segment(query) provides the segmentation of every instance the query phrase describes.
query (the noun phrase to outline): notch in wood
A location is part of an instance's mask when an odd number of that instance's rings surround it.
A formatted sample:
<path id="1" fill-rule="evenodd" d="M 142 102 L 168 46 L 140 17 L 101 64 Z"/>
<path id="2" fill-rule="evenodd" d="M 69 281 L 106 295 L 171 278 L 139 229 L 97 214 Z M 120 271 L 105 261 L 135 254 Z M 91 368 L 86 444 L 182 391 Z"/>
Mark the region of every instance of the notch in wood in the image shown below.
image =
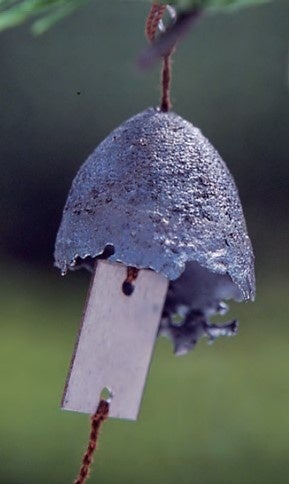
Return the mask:
<path id="1" fill-rule="evenodd" d="M 147 374 L 149 367 L 168 286 L 168 279 L 162 275 L 150 270 L 140 270 L 134 285 L 134 291 L 128 296 L 123 291 L 123 283 L 126 279 L 127 267 L 121 264 L 104 261 L 99 261 L 94 273 L 75 349 L 62 400 L 62 409 L 93 414 L 98 405 L 102 391 L 107 388 L 112 394 L 110 405 L 110 417 L 136 420 L 138 415 Z"/>

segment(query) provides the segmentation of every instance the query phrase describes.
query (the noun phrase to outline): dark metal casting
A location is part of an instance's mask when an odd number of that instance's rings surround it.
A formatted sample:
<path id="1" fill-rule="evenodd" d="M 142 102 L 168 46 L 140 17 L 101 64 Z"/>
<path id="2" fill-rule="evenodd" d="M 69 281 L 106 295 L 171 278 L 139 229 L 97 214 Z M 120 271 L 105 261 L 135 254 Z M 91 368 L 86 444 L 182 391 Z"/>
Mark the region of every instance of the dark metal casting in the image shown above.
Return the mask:
<path id="1" fill-rule="evenodd" d="M 236 186 L 226 165 L 218 153 L 200 131 L 189 122 L 172 112 L 164 113 L 154 108 L 149 108 L 125 122 L 111 133 L 95 150 L 80 169 L 73 182 L 64 210 L 61 225 L 57 236 L 55 252 L 55 264 L 64 273 L 86 259 L 100 256 L 109 248 L 109 259 L 139 268 L 150 268 L 165 275 L 171 280 L 179 279 L 188 261 L 198 262 L 200 266 L 216 274 L 229 275 L 233 282 L 241 292 L 241 299 L 253 299 L 255 292 L 253 254 Z"/>

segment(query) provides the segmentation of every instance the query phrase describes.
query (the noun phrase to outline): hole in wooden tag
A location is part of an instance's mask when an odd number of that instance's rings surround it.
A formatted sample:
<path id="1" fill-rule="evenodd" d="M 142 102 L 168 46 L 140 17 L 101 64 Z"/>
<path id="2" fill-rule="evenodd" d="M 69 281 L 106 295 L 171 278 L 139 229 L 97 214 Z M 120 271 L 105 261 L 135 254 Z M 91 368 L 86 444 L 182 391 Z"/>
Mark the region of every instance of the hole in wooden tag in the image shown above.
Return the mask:
<path id="1" fill-rule="evenodd" d="M 132 295 L 134 291 L 134 287 L 132 283 L 128 281 L 124 281 L 123 285 L 122 286 L 122 290 L 125 295 L 128 296 Z"/>
<path id="2" fill-rule="evenodd" d="M 138 268 L 128 266 L 127 269 L 127 276 L 125 280 L 122 285 L 122 289 L 123 293 L 127 296 L 131 296 L 133 294 L 134 290 L 134 286 L 133 282 L 135 282 L 138 276 L 139 270 Z"/>

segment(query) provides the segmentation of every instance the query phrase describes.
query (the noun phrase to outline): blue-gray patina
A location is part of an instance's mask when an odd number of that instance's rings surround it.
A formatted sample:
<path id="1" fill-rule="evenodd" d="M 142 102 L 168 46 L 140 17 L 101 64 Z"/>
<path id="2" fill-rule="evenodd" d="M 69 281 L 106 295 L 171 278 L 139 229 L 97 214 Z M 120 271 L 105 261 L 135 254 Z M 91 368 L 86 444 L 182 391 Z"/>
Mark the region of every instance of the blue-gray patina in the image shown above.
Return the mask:
<path id="1" fill-rule="evenodd" d="M 82 259 L 100 256 L 108 244 L 114 246 L 114 253 L 109 259 L 139 268 L 150 268 L 165 275 L 171 280 L 179 279 L 188 261 L 194 261 L 216 274 L 228 274 L 241 293 L 244 300 L 253 299 L 255 292 L 254 261 L 252 248 L 248 234 L 237 189 L 231 174 L 219 154 L 200 130 L 173 112 L 165 113 L 151 107 L 133 117 L 116 129 L 99 145 L 82 166 L 74 179 L 64 210 L 62 220 L 57 237 L 55 251 L 55 264 L 64 273 Z"/>

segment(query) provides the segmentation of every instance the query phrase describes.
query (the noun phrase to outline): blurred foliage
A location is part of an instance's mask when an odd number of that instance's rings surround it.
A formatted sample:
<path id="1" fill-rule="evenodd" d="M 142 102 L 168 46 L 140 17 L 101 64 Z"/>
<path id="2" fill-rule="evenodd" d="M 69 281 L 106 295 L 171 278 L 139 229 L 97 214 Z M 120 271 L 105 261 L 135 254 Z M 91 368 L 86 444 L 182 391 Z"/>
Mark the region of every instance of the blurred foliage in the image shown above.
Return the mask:
<path id="1" fill-rule="evenodd" d="M 111 420 L 103 427 L 99 451 L 96 457 L 90 482 L 112 484 L 177 484 L 267 484 L 288 482 L 289 468 L 288 454 L 289 446 L 289 401 L 288 368 L 289 364 L 288 281 L 279 277 L 259 280 L 257 302 L 234 306 L 230 316 L 238 317 L 241 323 L 239 335 L 231 339 L 219 340 L 209 347 L 204 341 L 189 356 L 175 357 L 168 341 L 162 338 L 158 342 L 149 375 L 139 420 L 135 423 Z M 0 464 L 1 482 L 7 484 L 70 483 L 76 475 L 87 441 L 89 429 L 89 416 L 68 412 L 60 412 L 59 404 L 88 284 L 88 279 L 80 286 L 80 272 L 61 279 L 58 275 L 38 273 L 27 265 L 3 266 L 0 283 L 2 299 L 1 312 L 0 366 L 1 370 Z"/>
<path id="2" fill-rule="evenodd" d="M 0 31 L 16 26 L 36 16 L 41 16 L 38 20 L 34 21 L 32 29 L 35 34 L 41 34 L 47 30 L 58 21 L 65 17 L 86 2 L 86 0 L 22 0 L 18 1 L 0 0 Z"/>
<path id="3" fill-rule="evenodd" d="M 65 17 L 81 6 L 85 4 L 88 0 L 0 0 L 0 31 L 16 26 L 34 17 L 40 17 L 32 24 L 32 31 L 36 34 L 40 34 L 46 31 L 58 21 Z M 236 8 L 245 6 L 261 4 L 269 0 L 174 0 L 170 3 L 177 7 L 186 8 L 195 8 L 203 10 L 212 8 L 216 9 L 223 8 Z M 164 1 L 159 3 L 168 3 Z"/>

